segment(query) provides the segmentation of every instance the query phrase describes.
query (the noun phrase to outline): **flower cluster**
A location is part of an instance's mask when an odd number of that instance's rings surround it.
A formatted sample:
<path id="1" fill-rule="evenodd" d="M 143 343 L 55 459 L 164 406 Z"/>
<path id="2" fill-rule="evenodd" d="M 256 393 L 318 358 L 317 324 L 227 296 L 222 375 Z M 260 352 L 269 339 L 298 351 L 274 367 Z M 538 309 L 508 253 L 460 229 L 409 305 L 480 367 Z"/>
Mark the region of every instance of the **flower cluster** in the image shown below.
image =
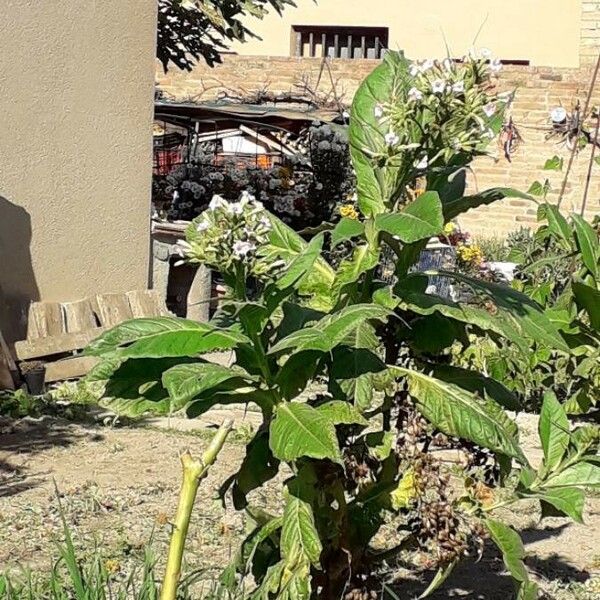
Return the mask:
<path id="1" fill-rule="evenodd" d="M 383 131 L 388 160 L 399 160 L 411 166 L 416 176 L 422 175 L 427 168 L 445 166 L 459 154 L 463 154 L 467 163 L 494 138 L 498 129 L 498 118 L 510 96 L 493 94 L 492 75 L 500 70 L 502 66 L 499 60 L 492 58 L 489 50 L 483 49 L 478 53 L 472 52 L 460 62 L 447 59 L 436 61 L 430 59 L 409 64 L 405 88 L 399 87 L 397 94 L 388 102 L 374 105 L 374 116 Z"/>
<path id="2" fill-rule="evenodd" d="M 359 214 L 353 204 L 344 204 L 340 206 L 339 211 L 341 217 L 357 220 L 359 218 Z"/>
<path id="3" fill-rule="evenodd" d="M 263 251 L 269 240 L 269 235 L 272 225 L 267 213 L 262 204 L 247 192 L 243 192 L 237 202 L 229 202 L 217 194 L 213 197 L 207 209 L 191 223 L 186 233 L 187 241 L 179 243 L 182 256 L 191 262 L 204 264 L 225 274 L 239 276 L 241 270 L 246 277 L 252 276 L 261 279 L 269 279 L 275 276 L 284 265 L 282 261 L 272 261 L 267 259 Z"/>
<path id="4" fill-rule="evenodd" d="M 484 260 L 484 256 L 480 247 L 476 244 L 459 244 L 456 249 L 457 258 L 462 266 L 471 267 L 480 267 Z"/>

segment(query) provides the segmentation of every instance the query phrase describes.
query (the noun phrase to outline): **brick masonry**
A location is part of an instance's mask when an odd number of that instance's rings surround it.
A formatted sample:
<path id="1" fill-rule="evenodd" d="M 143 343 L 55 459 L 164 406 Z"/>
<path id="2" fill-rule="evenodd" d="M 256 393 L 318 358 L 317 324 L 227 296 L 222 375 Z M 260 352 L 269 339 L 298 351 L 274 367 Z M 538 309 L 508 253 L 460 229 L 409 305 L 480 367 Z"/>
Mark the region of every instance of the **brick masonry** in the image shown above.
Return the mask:
<path id="1" fill-rule="evenodd" d="M 469 183 L 471 191 L 482 190 L 496 186 L 512 187 L 526 191 L 533 181 L 548 178 L 551 184 L 550 201 L 556 201 L 564 173 L 542 170 L 546 159 L 556 154 L 563 157 L 566 166 L 570 153 L 568 149 L 558 145 L 555 139 L 546 140 L 549 127 L 549 111 L 560 104 L 569 110 L 578 99 L 584 103 L 600 48 L 600 1 L 582 0 L 580 69 L 559 69 L 547 67 L 506 67 L 497 81 L 500 90 L 516 90 L 516 98 L 512 108 L 512 116 L 523 140 L 509 163 L 497 147 L 489 147 L 496 158 L 480 158 L 475 162 Z M 262 57 L 226 55 L 222 64 L 213 69 L 201 64 L 191 73 L 172 71 L 166 74 L 157 69 L 157 86 L 176 99 L 212 100 L 223 91 L 250 93 L 267 87 L 271 92 L 292 92 L 298 83 L 304 81 L 322 94 L 332 96 L 334 88 L 345 103 L 349 103 L 362 79 L 376 66 L 377 62 L 369 60 L 335 60 L 330 62 L 330 70 L 323 70 L 321 59 L 277 57 Z M 461 226 L 475 236 L 501 237 L 522 226 L 536 226 L 536 205 L 520 199 L 507 199 L 490 206 L 470 211 L 460 219 Z M 592 147 L 588 147 L 576 154 L 562 206 L 568 211 L 580 211 Z M 600 212 L 600 165 L 594 163 L 591 174 L 586 214 L 589 219 Z M 592 100 L 592 105 L 600 106 L 600 76 Z"/>

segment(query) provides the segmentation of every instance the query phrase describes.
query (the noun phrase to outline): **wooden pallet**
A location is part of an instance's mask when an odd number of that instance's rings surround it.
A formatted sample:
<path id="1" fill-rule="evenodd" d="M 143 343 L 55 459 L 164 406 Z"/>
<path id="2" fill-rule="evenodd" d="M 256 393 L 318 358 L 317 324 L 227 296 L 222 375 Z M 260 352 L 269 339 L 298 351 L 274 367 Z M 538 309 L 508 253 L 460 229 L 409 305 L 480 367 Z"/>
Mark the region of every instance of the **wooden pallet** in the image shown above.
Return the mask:
<path id="1" fill-rule="evenodd" d="M 126 320 L 133 318 L 170 315 L 163 300 L 156 290 L 141 290 L 124 293 L 98 295 L 92 298 L 67 303 L 45 302 L 32 303 L 29 310 L 27 339 L 15 343 L 15 353 L 18 361 L 33 360 L 44 360 L 46 364 L 46 382 L 52 382 L 80 377 L 88 372 L 98 360 L 92 357 L 81 356 L 79 352 L 103 332 Z M 72 355 L 65 358 L 55 358 L 66 354 Z"/>

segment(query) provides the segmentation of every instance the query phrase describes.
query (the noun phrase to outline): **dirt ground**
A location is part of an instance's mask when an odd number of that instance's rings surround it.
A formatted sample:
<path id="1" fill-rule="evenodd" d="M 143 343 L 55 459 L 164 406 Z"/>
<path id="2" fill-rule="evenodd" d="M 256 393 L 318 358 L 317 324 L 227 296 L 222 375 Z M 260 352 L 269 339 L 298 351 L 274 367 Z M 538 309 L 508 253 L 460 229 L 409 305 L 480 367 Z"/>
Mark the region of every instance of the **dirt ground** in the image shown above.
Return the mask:
<path id="1" fill-rule="evenodd" d="M 157 556 L 163 556 L 169 533 L 168 519 L 174 512 L 180 480 L 178 452 L 186 448 L 198 454 L 206 444 L 211 429 L 197 422 L 155 422 L 136 427 L 112 427 L 76 424 L 53 420 L 9 422 L 0 421 L 0 569 L 47 568 L 56 554 L 55 540 L 62 538 L 59 505 L 54 486 L 60 491 L 60 503 L 81 553 L 97 545 L 108 558 L 117 560 L 125 571 L 129 562 L 135 560 L 149 541 Z M 528 554 L 527 565 L 549 597 L 558 600 L 600 598 L 600 592 L 591 592 L 600 581 L 600 495 L 588 499 L 586 510 L 586 526 L 572 524 L 567 519 L 553 518 L 540 523 L 534 504 L 521 503 L 517 509 L 503 514 L 522 534 Z M 217 492 L 219 485 L 238 468 L 243 456 L 243 445 L 255 423 L 253 416 L 239 413 L 237 434 L 230 439 L 200 491 L 187 552 L 188 568 L 206 570 L 206 577 L 216 573 L 228 561 L 245 530 L 241 515 L 222 507 Z M 432 597 L 439 599 L 458 597 L 506 600 L 512 597 L 512 585 L 497 554 L 490 550 L 478 564 L 468 563 L 458 568 L 444 587 Z M 527 454 L 538 460 L 542 450 L 536 444 L 536 417 L 522 414 L 519 418 Z M 412 585 L 395 592 L 402 598 L 414 598 Z M 268 507 L 274 495 L 264 492 L 255 500 Z M 211 418 L 217 422 L 222 415 L 213 414 Z"/>

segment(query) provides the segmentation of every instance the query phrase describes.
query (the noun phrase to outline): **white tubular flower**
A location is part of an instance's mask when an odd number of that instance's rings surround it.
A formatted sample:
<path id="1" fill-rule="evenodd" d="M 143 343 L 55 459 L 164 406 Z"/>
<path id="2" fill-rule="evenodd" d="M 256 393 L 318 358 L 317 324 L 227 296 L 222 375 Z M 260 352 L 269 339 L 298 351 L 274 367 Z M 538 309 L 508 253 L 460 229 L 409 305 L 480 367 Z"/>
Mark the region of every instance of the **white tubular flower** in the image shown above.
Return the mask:
<path id="1" fill-rule="evenodd" d="M 214 195 L 209 204 L 209 210 L 213 210 L 212 211 L 216 210 L 220 208 L 226 208 L 228 205 L 227 201 L 223 200 L 225 199 L 219 195 Z"/>
<path id="2" fill-rule="evenodd" d="M 248 192 L 248 191 L 244 190 L 241 194 L 239 201 L 239 202 L 243 207 L 247 204 L 255 202 L 255 196 Z"/>
<path id="3" fill-rule="evenodd" d="M 496 112 L 496 108 L 495 103 L 491 102 L 483 106 L 483 110 L 485 114 L 488 118 L 493 116 Z"/>
<path id="4" fill-rule="evenodd" d="M 432 90 L 434 94 L 443 93 L 444 90 L 446 85 L 445 81 L 441 79 L 437 79 L 432 82 Z"/>
<path id="5" fill-rule="evenodd" d="M 256 249 L 256 246 L 250 242 L 238 240 L 233 245 L 233 251 L 235 255 L 239 258 L 243 258 Z"/>
<path id="6" fill-rule="evenodd" d="M 488 60 L 492 58 L 492 52 L 490 49 L 486 48 L 481 48 L 479 52 L 480 55 L 482 59 L 484 59 Z"/>
<path id="7" fill-rule="evenodd" d="M 442 62 L 442 67 L 447 71 L 451 71 L 453 66 L 453 62 L 451 59 L 447 58 L 445 58 Z"/>
<path id="8" fill-rule="evenodd" d="M 269 218 L 265 216 L 264 216 L 260 218 L 259 223 L 262 227 L 268 231 L 270 231 L 272 227 L 272 226 L 271 222 Z"/>
<path id="9" fill-rule="evenodd" d="M 420 67 L 420 71 L 421 73 L 425 73 L 426 72 L 434 67 L 434 61 L 431 59 L 426 59 L 422 64 Z"/>
<path id="10" fill-rule="evenodd" d="M 387 146 L 392 147 L 398 144 L 400 140 L 399 136 L 395 133 L 392 130 L 385 135 L 385 142 Z"/>
<path id="11" fill-rule="evenodd" d="M 382 106 L 378 104 L 378 105 L 375 106 L 374 110 L 374 114 L 377 119 L 381 119 L 384 115 L 384 111 Z"/>
<path id="12" fill-rule="evenodd" d="M 490 128 L 488 128 L 484 135 L 491 140 L 492 140 L 495 138 L 495 134 L 493 130 Z"/>
<path id="13" fill-rule="evenodd" d="M 196 227 L 196 230 L 200 233 L 201 233 L 209 229 L 210 225 L 205 221 L 201 221 L 203 222 L 198 223 Z"/>
<path id="14" fill-rule="evenodd" d="M 465 89 L 465 84 L 463 80 L 455 82 L 452 86 L 452 92 L 459 94 L 460 94 L 464 93 Z"/>
<path id="15" fill-rule="evenodd" d="M 235 215 L 241 215 L 243 212 L 244 204 L 243 206 L 242 201 L 234 203 L 230 203 L 227 205 L 227 209 L 230 214 Z"/>
<path id="16" fill-rule="evenodd" d="M 499 72 L 502 68 L 503 66 L 500 60 L 496 58 L 490 61 L 490 68 L 492 72 Z"/>
<path id="17" fill-rule="evenodd" d="M 425 154 L 419 161 L 415 161 L 415 165 L 414 163 L 415 168 L 419 170 L 423 170 L 427 168 L 429 164 L 428 158 Z"/>
<path id="18" fill-rule="evenodd" d="M 409 91 L 407 96 L 410 101 L 415 101 L 415 102 L 419 101 L 423 99 L 423 93 L 415 87 L 412 87 Z"/>
<path id="19" fill-rule="evenodd" d="M 192 250 L 192 246 L 187 241 L 183 240 L 178 240 L 172 250 L 175 255 L 185 258 L 190 251 Z"/>
<path id="20" fill-rule="evenodd" d="M 418 75 L 421 71 L 419 65 L 416 63 L 412 63 L 409 69 L 409 71 L 410 75 L 414 77 Z"/>

